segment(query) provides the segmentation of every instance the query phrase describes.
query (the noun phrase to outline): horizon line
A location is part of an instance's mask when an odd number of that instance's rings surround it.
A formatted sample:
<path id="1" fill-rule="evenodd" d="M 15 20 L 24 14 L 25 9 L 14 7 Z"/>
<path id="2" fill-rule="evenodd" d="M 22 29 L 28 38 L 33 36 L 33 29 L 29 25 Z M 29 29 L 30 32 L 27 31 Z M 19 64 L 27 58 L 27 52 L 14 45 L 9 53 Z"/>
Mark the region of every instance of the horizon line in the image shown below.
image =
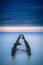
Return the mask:
<path id="1" fill-rule="evenodd" d="M 0 26 L 0 32 L 43 32 L 43 25 L 42 27 L 38 27 L 37 25 L 37 27 L 33 26 L 27 27 L 29 26 Z"/>

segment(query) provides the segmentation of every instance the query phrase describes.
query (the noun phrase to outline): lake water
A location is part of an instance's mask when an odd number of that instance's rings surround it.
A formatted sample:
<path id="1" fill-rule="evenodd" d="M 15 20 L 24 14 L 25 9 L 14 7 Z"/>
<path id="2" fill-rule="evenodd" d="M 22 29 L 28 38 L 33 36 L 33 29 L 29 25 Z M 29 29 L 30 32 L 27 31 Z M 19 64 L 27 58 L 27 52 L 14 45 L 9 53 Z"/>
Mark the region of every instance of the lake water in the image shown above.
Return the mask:
<path id="1" fill-rule="evenodd" d="M 4 33 L 0 32 L 0 65 L 43 65 L 43 32 L 31 32 L 27 33 L 29 32 L 25 33 L 21 32 L 24 34 L 25 38 L 28 42 L 30 46 L 31 50 L 31 56 L 29 56 L 28 57 L 27 52 L 21 51 L 17 51 L 15 56 L 13 58 L 11 55 L 11 51 L 13 46 L 19 35 L 20 34 L 22 34 L 20 32 L 16 33 L 18 32 L 13 33 L 15 32 L 10 33 L 12 32 L 6 33 Z M 22 39 L 21 38 L 19 42 L 23 45 L 19 46 L 18 47 L 22 49 L 26 49 L 24 43 Z"/>

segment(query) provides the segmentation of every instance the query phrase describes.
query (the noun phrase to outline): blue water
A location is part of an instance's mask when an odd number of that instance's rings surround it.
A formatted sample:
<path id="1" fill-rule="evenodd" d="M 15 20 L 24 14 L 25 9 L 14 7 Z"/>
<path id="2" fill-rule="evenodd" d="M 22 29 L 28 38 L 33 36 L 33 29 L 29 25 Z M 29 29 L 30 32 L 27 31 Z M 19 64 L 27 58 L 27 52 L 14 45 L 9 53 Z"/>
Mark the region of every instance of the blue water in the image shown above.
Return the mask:
<path id="1" fill-rule="evenodd" d="M 38 32 L 36 32 L 32 33 L 34 32 L 27 33 L 23 33 L 30 46 L 31 50 L 31 56 L 29 56 L 28 57 L 27 52 L 21 51 L 17 51 L 15 56 L 13 57 L 11 56 L 11 52 L 12 48 L 20 33 L 20 32 L 16 33 L 18 32 L 12 33 L 14 32 L 10 33 L 6 33 L 2 32 L 4 33 L 0 32 L 0 65 L 43 65 L 43 33 L 41 32 L 36 33 Z M 21 38 L 19 42 L 23 45 L 21 46 L 19 46 L 19 48 L 24 49 L 26 49 L 24 43 L 22 39 Z M 22 33 L 23 32 L 21 32 L 21 33 Z"/>

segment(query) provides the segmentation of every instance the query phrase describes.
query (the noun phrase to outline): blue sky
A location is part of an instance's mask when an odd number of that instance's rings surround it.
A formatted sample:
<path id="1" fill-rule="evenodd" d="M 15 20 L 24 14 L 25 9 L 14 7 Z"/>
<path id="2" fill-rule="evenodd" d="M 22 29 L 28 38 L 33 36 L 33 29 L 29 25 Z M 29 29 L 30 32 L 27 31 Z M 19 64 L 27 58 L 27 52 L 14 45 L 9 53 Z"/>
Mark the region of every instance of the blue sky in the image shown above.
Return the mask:
<path id="1" fill-rule="evenodd" d="M 0 9 L 0 26 L 43 26 L 43 1 L 41 0 L 0 0 L 1 4 L 0 5 L 1 6 Z"/>

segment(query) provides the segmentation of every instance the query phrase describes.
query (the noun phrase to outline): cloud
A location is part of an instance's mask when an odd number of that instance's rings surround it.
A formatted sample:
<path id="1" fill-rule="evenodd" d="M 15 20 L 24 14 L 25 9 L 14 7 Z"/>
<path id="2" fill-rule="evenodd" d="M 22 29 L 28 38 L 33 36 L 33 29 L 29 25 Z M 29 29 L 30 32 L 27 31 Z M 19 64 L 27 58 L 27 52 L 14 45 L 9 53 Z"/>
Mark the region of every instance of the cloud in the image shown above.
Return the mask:
<path id="1" fill-rule="evenodd" d="M 41 1 L 39 0 L 3 0 L 5 1 L 2 0 L 1 3 L 0 16 L 0 26 L 3 25 L 10 25 L 8 26 L 12 25 L 16 26 L 15 25 L 21 26 L 19 25 L 24 25 L 28 26 L 26 25 L 31 26 L 43 26 L 43 7 L 42 0 Z"/>

